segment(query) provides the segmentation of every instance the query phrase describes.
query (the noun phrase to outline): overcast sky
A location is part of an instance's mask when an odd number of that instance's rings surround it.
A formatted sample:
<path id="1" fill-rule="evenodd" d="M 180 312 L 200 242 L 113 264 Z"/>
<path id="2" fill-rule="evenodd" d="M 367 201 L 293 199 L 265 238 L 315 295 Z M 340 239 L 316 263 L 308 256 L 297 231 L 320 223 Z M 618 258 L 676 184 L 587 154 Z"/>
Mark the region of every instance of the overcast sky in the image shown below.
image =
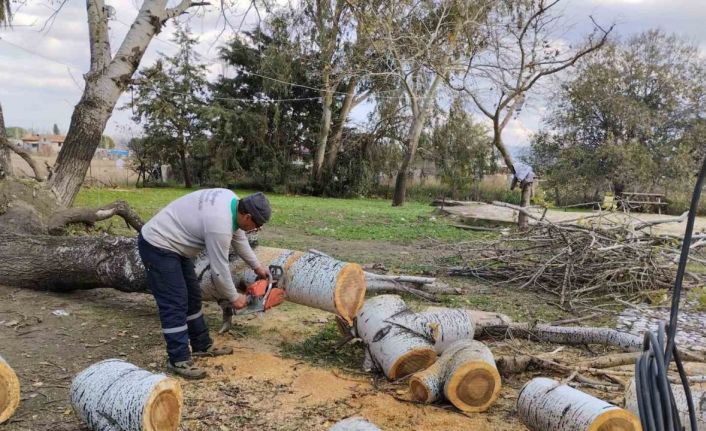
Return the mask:
<path id="1" fill-rule="evenodd" d="M 29 0 L 16 14 L 13 28 L 0 30 L 0 95 L 6 125 L 35 129 L 40 132 L 49 132 L 56 122 L 63 134 L 67 130 L 74 105 L 78 102 L 83 88 L 82 74 L 88 70 L 89 60 L 88 33 L 86 21 L 85 1 L 69 0 L 55 20 L 42 29 L 52 12 L 51 2 L 44 0 Z M 616 37 L 624 38 L 651 28 L 659 28 L 669 33 L 675 33 L 697 44 L 706 53 L 706 8 L 703 0 L 562 0 L 561 5 L 568 22 L 573 24 L 562 37 L 574 41 L 591 29 L 590 14 L 603 26 L 616 22 Z M 202 11 L 189 19 L 190 26 L 200 39 L 198 51 L 204 59 L 211 59 L 209 69 L 212 79 L 224 72 L 224 66 L 216 61 L 218 47 L 233 32 L 229 30 L 218 38 L 223 25 L 217 11 Z M 542 114 L 547 108 L 546 98 L 531 95 L 529 101 L 519 118 L 510 122 L 503 137 L 512 146 L 526 146 L 529 136 L 539 127 Z M 117 10 L 115 21 L 110 21 L 110 37 L 113 50 L 117 48 L 138 11 L 140 0 L 105 0 Z M 160 53 L 172 54 L 178 49 L 170 42 L 174 27 L 170 23 L 150 45 L 141 65 L 151 65 Z M 106 133 L 116 137 L 139 133 L 130 119 L 128 111 L 116 109 L 107 127 Z M 237 27 L 243 17 L 244 8 L 229 13 L 232 24 Z M 256 16 L 252 11 L 245 18 L 244 28 L 256 20 Z M 117 105 L 122 106 L 130 100 L 126 94 Z M 243 0 L 242 5 L 247 6 L 250 2 Z"/>

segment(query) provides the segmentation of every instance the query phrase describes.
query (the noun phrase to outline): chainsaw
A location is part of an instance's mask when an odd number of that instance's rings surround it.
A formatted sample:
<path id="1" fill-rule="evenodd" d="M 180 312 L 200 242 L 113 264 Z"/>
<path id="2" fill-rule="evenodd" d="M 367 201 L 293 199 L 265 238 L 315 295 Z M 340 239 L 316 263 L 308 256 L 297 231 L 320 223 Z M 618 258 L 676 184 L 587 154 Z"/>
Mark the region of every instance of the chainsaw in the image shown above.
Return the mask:
<path id="1" fill-rule="evenodd" d="M 234 310 L 228 300 L 218 301 L 223 311 L 223 322 L 219 333 L 227 333 L 232 327 L 232 319 L 233 315 L 245 315 L 259 313 L 263 313 L 267 310 L 280 304 L 284 301 L 285 296 L 285 292 L 284 288 L 279 286 L 279 282 L 283 276 L 283 267 L 276 265 L 269 265 L 270 274 L 267 280 L 263 279 L 254 282 L 246 288 L 246 294 L 248 298 L 247 306 L 239 310 Z"/>
<path id="2" fill-rule="evenodd" d="M 284 289 L 278 286 L 279 282 L 283 275 L 283 270 L 281 266 L 274 265 L 270 265 L 269 268 L 270 273 L 267 280 L 262 279 L 256 281 L 247 287 L 246 294 L 248 297 L 248 306 L 234 312 L 235 315 L 244 315 L 263 312 L 284 302 L 285 293 Z"/>

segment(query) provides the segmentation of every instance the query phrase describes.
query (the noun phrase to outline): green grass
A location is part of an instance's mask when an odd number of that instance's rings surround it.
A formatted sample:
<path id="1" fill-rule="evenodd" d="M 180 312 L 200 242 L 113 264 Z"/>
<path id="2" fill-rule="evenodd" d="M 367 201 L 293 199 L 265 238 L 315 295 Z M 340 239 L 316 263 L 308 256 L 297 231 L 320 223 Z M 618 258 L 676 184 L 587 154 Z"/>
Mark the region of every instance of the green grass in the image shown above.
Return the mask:
<path id="1" fill-rule="evenodd" d="M 405 243 L 427 238 L 460 241 L 478 237 L 478 233 L 460 230 L 449 225 L 446 221 L 433 216 L 431 206 L 418 202 L 410 202 L 402 207 L 392 207 L 389 200 L 375 199 L 340 199 L 285 195 L 267 193 L 273 208 L 273 215 L 269 226 L 300 229 L 307 234 L 339 240 L 378 240 Z M 75 205 L 79 207 L 97 207 L 121 199 L 126 200 L 146 221 L 171 201 L 191 191 L 181 188 L 132 189 L 120 190 L 91 188 L 82 190 L 78 196 Z M 252 191 L 238 190 L 240 196 L 248 195 Z M 121 229 L 120 223 L 113 222 L 113 225 Z"/>

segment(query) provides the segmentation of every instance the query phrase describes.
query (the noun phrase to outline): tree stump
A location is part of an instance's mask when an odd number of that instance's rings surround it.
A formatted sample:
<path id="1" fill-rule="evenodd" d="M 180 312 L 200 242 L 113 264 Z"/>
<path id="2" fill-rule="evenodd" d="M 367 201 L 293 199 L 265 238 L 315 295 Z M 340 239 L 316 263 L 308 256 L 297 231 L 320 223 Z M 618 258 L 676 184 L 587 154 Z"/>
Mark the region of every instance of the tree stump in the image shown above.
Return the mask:
<path id="1" fill-rule="evenodd" d="M 517 401 L 517 411 L 522 422 L 532 431 L 641 431 L 642 429 L 638 418 L 628 411 L 617 407 L 604 401 L 551 379 L 545 378 L 535 378 L 529 382 L 522 388 Z"/>
<path id="2" fill-rule="evenodd" d="M 328 431 L 381 431 L 378 427 L 361 417 L 354 417 L 345 419 L 333 425 Z"/>
<path id="3" fill-rule="evenodd" d="M 391 318 L 402 313 L 411 313 L 402 299 L 397 295 L 382 295 L 366 300 L 356 318 L 355 329 L 357 334 L 363 341 L 369 354 L 375 365 L 379 367 L 389 379 L 394 380 L 427 368 L 436 361 L 437 357 L 435 350 L 428 340 L 414 331 L 394 323 Z"/>
<path id="4" fill-rule="evenodd" d="M 75 377 L 70 388 L 70 399 L 76 415 L 93 431 L 177 431 L 181 420 L 182 398 L 181 387 L 177 381 L 162 374 L 154 374 L 124 361 L 116 359 L 109 359 L 90 366 Z"/>
<path id="5" fill-rule="evenodd" d="M 7 421 L 14 413 L 19 405 L 20 397 L 20 385 L 18 377 L 14 371 L 4 359 L 0 355 L 0 423 Z"/>
<path id="6" fill-rule="evenodd" d="M 672 391 L 674 396 L 674 400 L 679 414 L 682 425 L 686 431 L 693 431 L 706 430 L 706 383 L 698 383 L 690 385 L 693 400 L 696 413 L 698 430 L 691 430 L 685 393 L 681 384 L 672 384 Z M 625 408 L 634 414 L 639 415 L 638 404 L 634 377 L 627 386 L 625 396 Z"/>
<path id="7" fill-rule="evenodd" d="M 497 400 L 501 387 L 501 380 L 492 353 L 483 343 L 468 339 L 455 342 L 445 350 L 437 362 L 425 370 L 414 374 L 410 380 L 410 390 L 414 399 L 421 402 L 431 403 L 440 399 L 442 394 L 455 406 L 465 412 L 484 412 Z"/>

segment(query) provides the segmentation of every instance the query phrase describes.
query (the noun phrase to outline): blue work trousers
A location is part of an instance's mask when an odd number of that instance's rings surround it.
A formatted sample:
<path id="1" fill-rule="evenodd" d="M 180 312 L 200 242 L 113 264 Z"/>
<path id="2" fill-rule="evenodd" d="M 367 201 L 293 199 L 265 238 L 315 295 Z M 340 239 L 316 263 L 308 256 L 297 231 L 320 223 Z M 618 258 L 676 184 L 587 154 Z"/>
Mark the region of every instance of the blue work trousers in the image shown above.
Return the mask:
<path id="1" fill-rule="evenodd" d="M 202 309 L 202 296 L 201 291 L 192 260 L 177 253 L 154 246 L 144 239 L 140 233 L 138 240 L 138 249 L 146 271 L 147 280 L 158 307 L 162 330 L 167 346 L 167 352 L 171 363 L 190 360 L 191 356 L 189 348 L 189 342 L 193 351 L 206 351 L 212 344 Z"/>

